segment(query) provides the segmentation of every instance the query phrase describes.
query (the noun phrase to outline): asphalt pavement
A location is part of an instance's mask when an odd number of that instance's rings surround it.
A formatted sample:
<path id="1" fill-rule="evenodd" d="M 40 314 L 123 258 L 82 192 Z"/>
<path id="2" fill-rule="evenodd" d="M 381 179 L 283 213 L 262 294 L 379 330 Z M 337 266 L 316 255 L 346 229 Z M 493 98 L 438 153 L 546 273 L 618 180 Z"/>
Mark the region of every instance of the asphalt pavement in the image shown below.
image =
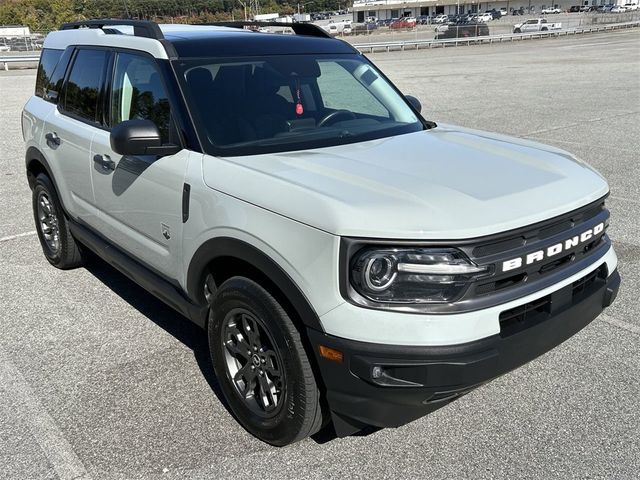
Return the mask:
<path id="1" fill-rule="evenodd" d="M 325 434 L 279 450 L 254 439 L 237 424 L 221 401 L 202 332 L 98 259 L 85 268 L 60 272 L 46 263 L 34 232 L 30 195 L 24 172 L 24 150 L 20 129 L 20 110 L 34 89 L 35 70 L 0 71 L 0 479 L 264 478 L 268 479 L 347 478 L 506 478 L 637 478 L 640 469 L 640 308 L 640 30 L 508 44 L 368 55 L 404 92 L 421 98 L 426 118 L 538 140 L 570 150 L 598 169 L 610 181 L 611 236 L 619 256 L 623 284 L 617 302 L 592 324 L 553 351 L 428 416 L 403 427 L 338 440 Z"/>

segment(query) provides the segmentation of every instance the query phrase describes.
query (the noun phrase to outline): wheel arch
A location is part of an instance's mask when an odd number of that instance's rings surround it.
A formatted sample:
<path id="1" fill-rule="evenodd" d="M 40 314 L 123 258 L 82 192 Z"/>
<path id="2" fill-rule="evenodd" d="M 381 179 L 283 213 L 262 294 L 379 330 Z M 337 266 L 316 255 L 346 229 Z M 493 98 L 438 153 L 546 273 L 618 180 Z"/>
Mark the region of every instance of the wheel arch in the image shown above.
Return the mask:
<path id="1" fill-rule="evenodd" d="M 186 286 L 189 297 L 197 303 L 202 305 L 206 303 L 203 289 L 205 278 L 210 272 L 213 276 L 217 287 L 225 280 L 234 276 L 245 276 L 257 282 L 278 300 L 284 303 L 285 309 L 294 314 L 304 327 L 312 328 L 316 330 L 323 331 L 319 318 L 310 302 L 286 271 L 281 267 L 269 256 L 256 247 L 244 241 L 229 237 L 217 237 L 207 241 L 198 248 L 190 261 L 187 273 Z"/>
<path id="2" fill-rule="evenodd" d="M 59 190 L 46 157 L 42 153 L 38 148 L 32 146 L 27 149 L 25 156 L 25 165 L 29 187 L 33 190 L 36 178 L 40 173 L 46 174 L 51 180 L 60 200 Z"/>

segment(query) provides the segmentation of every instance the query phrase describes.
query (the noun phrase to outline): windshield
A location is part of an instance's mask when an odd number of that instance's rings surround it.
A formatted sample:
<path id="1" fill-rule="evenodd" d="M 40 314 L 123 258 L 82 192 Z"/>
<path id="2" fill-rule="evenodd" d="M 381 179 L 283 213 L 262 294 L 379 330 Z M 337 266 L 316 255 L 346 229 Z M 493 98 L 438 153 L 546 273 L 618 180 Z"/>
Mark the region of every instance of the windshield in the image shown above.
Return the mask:
<path id="1" fill-rule="evenodd" d="M 314 148 L 362 141 L 418 131 L 425 128 L 422 122 L 399 93 L 381 75 L 373 66 L 360 56 L 355 55 L 287 55 L 255 57 L 178 60 L 175 65 L 204 147 L 210 154 L 231 156 Z"/>

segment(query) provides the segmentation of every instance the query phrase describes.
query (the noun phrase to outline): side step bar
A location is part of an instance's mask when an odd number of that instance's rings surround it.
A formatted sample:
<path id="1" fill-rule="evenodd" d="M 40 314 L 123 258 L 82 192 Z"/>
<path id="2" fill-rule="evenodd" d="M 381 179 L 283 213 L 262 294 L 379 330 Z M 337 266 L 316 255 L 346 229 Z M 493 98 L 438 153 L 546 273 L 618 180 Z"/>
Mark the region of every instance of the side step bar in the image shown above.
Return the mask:
<path id="1" fill-rule="evenodd" d="M 133 281 L 181 314 L 200 326 L 205 327 L 207 308 L 194 304 L 174 285 L 98 235 L 89 228 L 68 219 L 71 232 L 78 241 Z"/>

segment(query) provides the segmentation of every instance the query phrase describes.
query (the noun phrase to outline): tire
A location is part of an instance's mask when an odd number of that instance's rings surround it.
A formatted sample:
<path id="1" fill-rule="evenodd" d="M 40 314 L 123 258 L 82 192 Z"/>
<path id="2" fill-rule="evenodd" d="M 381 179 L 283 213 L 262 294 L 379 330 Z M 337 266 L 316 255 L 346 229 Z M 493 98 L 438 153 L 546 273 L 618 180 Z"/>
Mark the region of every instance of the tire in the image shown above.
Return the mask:
<path id="1" fill-rule="evenodd" d="M 542 31 L 545 32 L 543 31 L 548 31 L 548 28 L 545 27 L 540 30 Z"/>
<path id="2" fill-rule="evenodd" d="M 83 263 L 80 249 L 69 229 L 68 221 L 62 208 L 56 191 L 49 177 L 44 174 L 38 174 L 32 193 L 32 206 L 37 233 L 46 259 L 55 267 L 61 269 L 69 269 L 78 267 Z"/>
<path id="3" fill-rule="evenodd" d="M 522 33 L 520 32 L 522 31 L 518 28 L 514 29 L 513 33 L 516 34 Z"/>
<path id="4" fill-rule="evenodd" d="M 323 425 L 320 393 L 299 333 L 288 315 L 276 299 L 257 283 L 244 277 L 233 277 L 222 284 L 216 292 L 210 307 L 207 329 L 210 353 L 216 375 L 224 395 L 236 419 L 248 432 L 265 442 L 277 446 L 284 446 L 301 440 L 317 432 Z"/>

